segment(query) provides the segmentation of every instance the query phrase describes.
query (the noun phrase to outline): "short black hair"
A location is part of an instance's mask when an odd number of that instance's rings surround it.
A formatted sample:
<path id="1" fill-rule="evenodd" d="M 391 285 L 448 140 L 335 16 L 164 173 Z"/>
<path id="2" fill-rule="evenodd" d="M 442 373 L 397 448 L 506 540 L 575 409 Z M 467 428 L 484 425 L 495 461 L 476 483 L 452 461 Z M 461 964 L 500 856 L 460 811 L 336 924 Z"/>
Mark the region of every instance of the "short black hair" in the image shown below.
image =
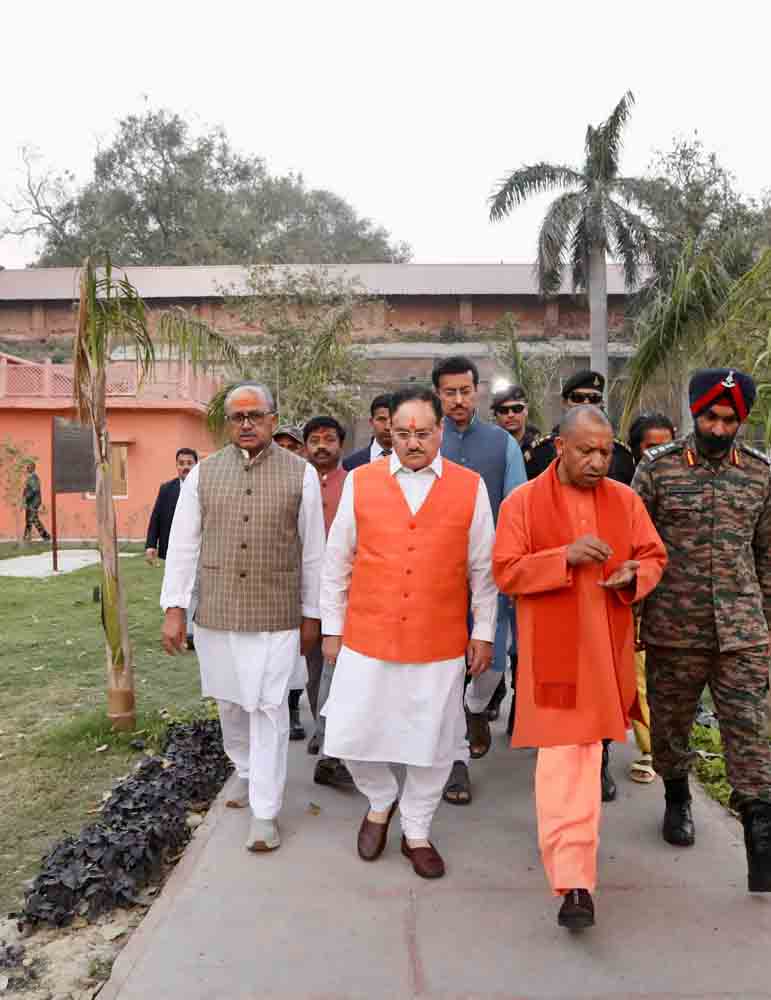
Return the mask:
<path id="1" fill-rule="evenodd" d="M 374 417 L 375 413 L 378 409 L 390 409 L 391 393 L 383 393 L 375 397 L 370 404 L 370 413 L 371 417 Z"/>
<path id="2" fill-rule="evenodd" d="M 338 420 L 331 416 L 321 415 L 312 418 L 304 425 L 303 432 L 303 441 L 307 443 L 309 436 L 315 431 L 326 428 L 335 430 L 341 444 L 345 442 L 346 433 L 345 429 Z"/>
<path id="3" fill-rule="evenodd" d="M 177 450 L 175 457 L 175 462 L 182 455 L 187 454 L 191 455 L 196 463 L 198 463 L 199 459 L 197 452 L 193 449 L 188 447 L 182 447 Z"/>
<path id="4" fill-rule="evenodd" d="M 505 402 L 509 400 L 527 402 L 527 396 L 524 389 L 521 385 L 515 384 L 500 390 L 493 395 L 491 403 L 491 408 L 494 412 Z"/>
<path id="5" fill-rule="evenodd" d="M 428 386 L 414 386 L 397 391 L 390 398 L 389 412 L 392 418 L 400 406 L 413 401 L 431 403 L 438 424 L 443 417 L 441 401 L 434 391 Z"/>
<path id="6" fill-rule="evenodd" d="M 641 451 L 642 441 L 647 431 L 654 429 L 662 429 L 670 431 L 674 440 L 675 430 L 672 420 L 662 412 L 643 412 L 633 422 L 629 431 L 629 445 L 635 461 L 639 462 L 642 456 Z"/>
<path id="7" fill-rule="evenodd" d="M 432 381 L 435 388 L 439 388 L 441 375 L 456 375 L 471 372 L 475 389 L 479 383 L 479 373 L 476 364 L 468 357 L 461 355 L 457 355 L 437 360 L 434 365 L 432 372 Z"/>

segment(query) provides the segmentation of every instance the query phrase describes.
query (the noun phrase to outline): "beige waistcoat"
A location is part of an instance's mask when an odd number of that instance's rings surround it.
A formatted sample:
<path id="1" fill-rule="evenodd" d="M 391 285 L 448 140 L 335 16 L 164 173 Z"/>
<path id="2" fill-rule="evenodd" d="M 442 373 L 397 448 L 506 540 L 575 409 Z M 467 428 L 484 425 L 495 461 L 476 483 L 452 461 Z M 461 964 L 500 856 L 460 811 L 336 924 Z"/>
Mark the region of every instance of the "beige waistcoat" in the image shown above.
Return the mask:
<path id="1" fill-rule="evenodd" d="M 199 563 L 200 591 L 196 620 L 199 625 L 209 628 L 242 632 L 272 632 L 298 628 L 301 621 L 301 569 L 302 549 L 298 529 L 298 520 L 306 462 L 295 455 L 271 443 L 250 466 L 239 448 L 231 444 L 201 462 L 199 477 L 199 496 L 202 518 L 202 539 Z"/>

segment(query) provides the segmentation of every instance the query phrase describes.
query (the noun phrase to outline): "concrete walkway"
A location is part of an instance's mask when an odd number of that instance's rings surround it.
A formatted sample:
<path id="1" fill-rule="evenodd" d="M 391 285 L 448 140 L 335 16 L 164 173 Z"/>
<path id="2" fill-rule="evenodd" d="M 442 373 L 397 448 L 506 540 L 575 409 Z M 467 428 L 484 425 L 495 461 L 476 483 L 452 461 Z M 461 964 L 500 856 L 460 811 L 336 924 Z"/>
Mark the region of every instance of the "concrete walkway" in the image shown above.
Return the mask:
<path id="1" fill-rule="evenodd" d="M 273 997 L 318 1000 L 513 998 L 737 998 L 771 997 L 771 897 L 748 895 L 740 826 L 699 792 L 694 803 L 698 845 L 685 851 L 669 847 L 658 837 L 663 795 L 661 783 L 639 787 L 625 777 L 634 747 L 616 747 L 613 758 L 620 798 L 604 808 L 601 885 L 596 897 L 598 926 L 577 936 L 556 927 L 557 902 L 548 894 L 539 858 L 531 793 L 535 752 L 506 750 L 502 724 L 498 722 L 491 754 L 474 764 L 475 798 L 470 808 L 440 807 L 433 836 L 447 863 L 447 877 L 434 883 L 419 879 L 399 851 L 398 821 L 392 824 L 387 852 L 373 865 L 357 859 L 354 839 L 366 804 L 359 795 L 320 788 L 312 783 L 313 762 L 301 744 L 291 744 L 289 781 L 281 824 L 283 845 L 274 855 L 248 855 L 243 846 L 249 817 L 243 812 L 223 809 L 221 795 L 155 905 L 116 962 L 99 1000 L 266 1000 Z"/>
<path id="2" fill-rule="evenodd" d="M 45 578 L 75 571 L 98 563 L 100 558 L 98 549 L 61 549 L 58 553 L 58 572 L 53 571 L 52 556 L 51 551 L 0 560 L 0 577 Z M 139 553 L 120 553 L 120 558 L 131 558 Z"/>

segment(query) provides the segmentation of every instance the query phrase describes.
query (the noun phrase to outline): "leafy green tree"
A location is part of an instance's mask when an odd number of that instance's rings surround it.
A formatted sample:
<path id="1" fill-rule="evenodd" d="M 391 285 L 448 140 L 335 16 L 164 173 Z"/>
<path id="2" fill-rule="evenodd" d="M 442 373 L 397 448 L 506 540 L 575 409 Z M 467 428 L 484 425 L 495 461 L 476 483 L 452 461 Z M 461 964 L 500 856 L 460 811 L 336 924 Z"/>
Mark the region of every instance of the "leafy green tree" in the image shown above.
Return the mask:
<path id="1" fill-rule="evenodd" d="M 272 387 L 281 421 L 301 424 L 314 415 L 322 413 L 338 416 L 344 422 L 354 418 L 360 409 L 360 387 L 367 373 L 363 348 L 353 340 L 354 311 L 367 303 L 367 297 L 358 281 L 332 275 L 324 268 L 278 268 L 260 265 L 251 268 L 246 289 L 227 296 L 229 307 L 238 313 L 244 324 L 258 327 L 261 333 L 245 345 L 244 374 L 228 383 L 209 405 L 209 423 L 216 432 L 224 427 L 224 397 L 233 385 L 247 377 L 258 380 Z"/>
<path id="2" fill-rule="evenodd" d="M 301 175 L 272 176 L 261 157 L 236 153 L 222 127 L 195 134 L 189 123 L 170 110 L 152 109 L 120 119 L 114 139 L 95 154 L 92 178 L 78 188 L 72 175 L 41 172 L 35 156 L 25 151 L 26 180 L 10 210 L 12 218 L 4 233 L 36 236 L 42 243 L 38 265 L 78 265 L 84 256 L 107 249 L 121 265 L 250 264 L 257 262 L 306 262 L 313 263 L 409 260 L 409 246 L 391 243 L 388 232 L 358 215 L 345 200 L 328 191 L 309 189 Z"/>
<path id="3" fill-rule="evenodd" d="M 551 203 L 541 224 L 538 240 L 536 269 L 540 291 L 547 296 L 558 294 L 566 270 L 570 270 L 573 288 L 588 291 L 590 313 L 591 366 L 606 375 L 608 370 L 607 281 L 607 258 L 609 254 L 618 258 L 623 265 L 627 287 L 632 290 L 638 283 L 641 267 L 654 253 L 654 235 L 642 215 L 633 210 L 639 203 L 636 182 L 619 174 L 623 129 L 629 119 L 634 99 L 631 92 L 627 92 L 606 120 L 596 127 L 589 125 L 586 132 L 584 162 L 581 168 L 542 162 L 521 167 L 501 180 L 499 188 L 491 195 L 489 214 L 492 221 L 504 220 L 520 203 L 535 195 L 554 190 L 563 192 Z"/>
<path id="4" fill-rule="evenodd" d="M 639 202 L 647 208 L 657 235 L 652 270 L 633 306 L 635 335 L 639 346 L 629 366 L 630 375 L 624 419 L 628 424 L 646 385 L 663 374 L 674 385 L 680 397 L 680 423 L 685 428 L 690 421 L 686 390 L 690 370 L 707 363 L 723 364 L 728 356 L 732 363 L 753 366 L 760 349 L 747 329 L 744 338 L 722 339 L 722 355 L 713 336 L 725 319 L 728 302 L 747 273 L 753 274 L 747 287 L 756 287 L 758 273 L 752 269 L 764 244 L 768 245 L 771 213 L 766 200 L 757 204 L 740 197 L 734 176 L 721 165 L 716 155 L 707 151 L 697 136 L 690 140 L 676 139 L 669 151 L 656 153 L 650 176 L 635 182 Z"/>

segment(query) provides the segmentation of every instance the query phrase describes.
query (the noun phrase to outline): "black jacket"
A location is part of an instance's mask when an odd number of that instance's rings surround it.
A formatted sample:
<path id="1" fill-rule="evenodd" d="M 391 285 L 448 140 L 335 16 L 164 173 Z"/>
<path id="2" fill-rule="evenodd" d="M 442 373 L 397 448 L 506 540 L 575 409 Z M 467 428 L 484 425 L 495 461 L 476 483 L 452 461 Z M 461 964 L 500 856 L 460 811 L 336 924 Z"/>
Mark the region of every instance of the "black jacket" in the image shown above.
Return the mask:
<path id="1" fill-rule="evenodd" d="M 146 542 L 146 548 L 157 548 L 160 559 L 166 558 L 171 527 L 180 492 L 181 483 L 178 476 L 172 480 L 162 484 L 159 490 L 151 516 L 149 524 Z"/>
<path id="2" fill-rule="evenodd" d="M 364 447 L 351 453 L 343 460 L 342 465 L 346 471 L 350 471 L 370 462 L 370 454 L 371 442 Z"/>

